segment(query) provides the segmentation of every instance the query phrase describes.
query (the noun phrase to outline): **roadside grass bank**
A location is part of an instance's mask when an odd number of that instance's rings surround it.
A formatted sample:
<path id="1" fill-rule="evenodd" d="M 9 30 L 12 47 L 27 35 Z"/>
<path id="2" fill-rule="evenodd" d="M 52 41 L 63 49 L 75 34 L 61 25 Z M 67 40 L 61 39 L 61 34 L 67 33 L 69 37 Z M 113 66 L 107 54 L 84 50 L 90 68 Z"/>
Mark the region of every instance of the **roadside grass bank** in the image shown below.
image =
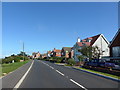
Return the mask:
<path id="1" fill-rule="evenodd" d="M 73 66 L 75 68 L 79 69 L 90 72 L 102 75 L 110 77 L 117 79 L 120 79 L 120 76 L 118 76 L 110 74 L 97 71 L 86 69 L 81 67 L 77 67 Z"/>
<path id="2" fill-rule="evenodd" d="M 88 69 L 76 66 L 73 66 L 68 64 L 64 64 L 64 66 L 68 66 L 78 69 L 90 72 L 97 74 L 103 75 L 106 76 L 117 79 L 120 79 L 120 76 L 118 76 L 106 73 L 101 72 Z M 55 64 L 60 64 L 58 63 L 57 63 Z"/>
<path id="3" fill-rule="evenodd" d="M 31 60 L 27 60 L 22 62 L 18 62 L 7 64 L 1 64 L 0 71 L 1 72 L 2 72 L 0 75 L 3 76 L 17 69 L 30 61 Z"/>

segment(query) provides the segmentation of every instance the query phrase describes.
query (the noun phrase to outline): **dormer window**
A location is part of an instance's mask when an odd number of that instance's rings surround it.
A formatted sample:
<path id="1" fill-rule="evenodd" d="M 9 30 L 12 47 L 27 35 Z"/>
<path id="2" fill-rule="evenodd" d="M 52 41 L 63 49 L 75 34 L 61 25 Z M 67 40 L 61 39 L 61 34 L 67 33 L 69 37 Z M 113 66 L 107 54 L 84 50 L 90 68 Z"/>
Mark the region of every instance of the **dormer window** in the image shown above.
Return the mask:
<path id="1" fill-rule="evenodd" d="M 91 39 L 87 39 L 87 42 L 91 42 Z"/>

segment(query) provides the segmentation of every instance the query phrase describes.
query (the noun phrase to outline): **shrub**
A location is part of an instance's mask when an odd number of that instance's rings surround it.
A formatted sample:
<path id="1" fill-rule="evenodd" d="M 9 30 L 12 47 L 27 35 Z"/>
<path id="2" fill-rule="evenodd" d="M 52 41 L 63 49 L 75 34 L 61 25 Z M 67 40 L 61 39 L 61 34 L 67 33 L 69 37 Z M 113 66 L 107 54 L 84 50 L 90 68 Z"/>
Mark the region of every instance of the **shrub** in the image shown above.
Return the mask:
<path id="1" fill-rule="evenodd" d="M 68 59 L 68 64 L 72 66 L 75 65 L 76 62 L 72 59 Z"/>
<path id="2" fill-rule="evenodd" d="M 62 62 L 63 58 L 61 57 L 54 57 L 55 62 L 60 63 Z"/>
<path id="3" fill-rule="evenodd" d="M 15 63 L 16 62 L 20 62 L 20 60 L 23 60 L 23 56 L 19 56 L 15 55 L 17 56 L 12 56 L 6 57 L 3 59 L 2 60 L 2 64 L 5 63 L 12 63 L 13 59 Z M 25 55 L 24 60 L 28 60 L 30 59 L 26 56 Z"/>

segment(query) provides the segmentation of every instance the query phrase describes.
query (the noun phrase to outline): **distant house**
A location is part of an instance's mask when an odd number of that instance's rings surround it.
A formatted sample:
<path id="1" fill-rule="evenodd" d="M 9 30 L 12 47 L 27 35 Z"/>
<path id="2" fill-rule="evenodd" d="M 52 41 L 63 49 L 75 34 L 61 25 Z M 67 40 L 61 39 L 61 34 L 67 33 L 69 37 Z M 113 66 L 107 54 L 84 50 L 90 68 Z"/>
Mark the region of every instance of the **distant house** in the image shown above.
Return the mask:
<path id="1" fill-rule="evenodd" d="M 109 47 L 109 42 L 107 40 L 104 36 L 103 34 L 98 34 L 100 35 L 93 36 L 82 40 L 81 41 L 79 37 L 77 40 L 77 41 L 73 47 L 74 55 L 74 57 L 75 61 L 79 61 L 77 57 L 78 56 L 82 54 L 78 51 L 78 50 L 82 48 L 84 46 L 95 46 L 99 47 L 99 48 L 102 52 L 102 53 L 101 57 L 108 56 L 109 56 L 109 49 L 108 45 Z"/>
<path id="2" fill-rule="evenodd" d="M 47 51 L 47 57 L 51 57 L 51 53 L 53 53 L 51 51 Z"/>
<path id="3" fill-rule="evenodd" d="M 40 58 L 41 54 L 38 52 L 37 53 L 35 52 L 32 53 L 32 58 L 37 58 L 35 59 Z"/>
<path id="4" fill-rule="evenodd" d="M 110 54 L 111 60 L 120 60 L 120 29 L 119 29 L 113 39 L 111 43 L 110 44 Z"/>
<path id="5" fill-rule="evenodd" d="M 38 52 L 37 51 L 35 59 L 36 58 L 40 58 L 41 54 Z"/>
<path id="6" fill-rule="evenodd" d="M 55 49 L 51 52 L 51 56 L 54 57 L 61 57 L 61 50 L 57 49 L 53 48 Z"/>
<path id="7" fill-rule="evenodd" d="M 32 58 L 35 58 L 36 57 L 36 53 L 34 51 L 32 54 Z"/>
<path id="8" fill-rule="evenodd" d="M 47 58 L 47 54 L 45 53 L 43 54 L 41 54 L 41 58 L 44 59 L 42 58 Z"/>
<path id="9" fill-rule="evenodd" d="M 70 58 L 71 58 L 71 55 L 72 47 L 63 47 L 61 51 L 61 57 Z"/>

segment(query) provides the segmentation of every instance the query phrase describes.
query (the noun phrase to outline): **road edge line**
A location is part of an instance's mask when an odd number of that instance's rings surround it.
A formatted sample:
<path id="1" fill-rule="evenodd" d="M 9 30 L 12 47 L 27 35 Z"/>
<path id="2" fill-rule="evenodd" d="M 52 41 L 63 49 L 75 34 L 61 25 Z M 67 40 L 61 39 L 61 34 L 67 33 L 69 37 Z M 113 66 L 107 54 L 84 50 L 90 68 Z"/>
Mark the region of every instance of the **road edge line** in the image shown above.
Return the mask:
<path id="1" fill-rule="evenodd" d="M 23 76 L 18 82 L 15 86 L 14 88 L 19 88 L 19 87 L 22 83 L 25 78 L 29 72 L 33 65 L 34 61 L 33 60 L 29 68 L 25 74 Z"/>
<path id="2" fill-rule="evenodd" d="M 120 80 L 118 79 L 107 76 L 95 73 L 89 71 L 83 70 L 77 68 L 71 67 L 74 69 L 85 72 L 91 74 L 101 77 L 115 81 L 120 82 Z"/>

